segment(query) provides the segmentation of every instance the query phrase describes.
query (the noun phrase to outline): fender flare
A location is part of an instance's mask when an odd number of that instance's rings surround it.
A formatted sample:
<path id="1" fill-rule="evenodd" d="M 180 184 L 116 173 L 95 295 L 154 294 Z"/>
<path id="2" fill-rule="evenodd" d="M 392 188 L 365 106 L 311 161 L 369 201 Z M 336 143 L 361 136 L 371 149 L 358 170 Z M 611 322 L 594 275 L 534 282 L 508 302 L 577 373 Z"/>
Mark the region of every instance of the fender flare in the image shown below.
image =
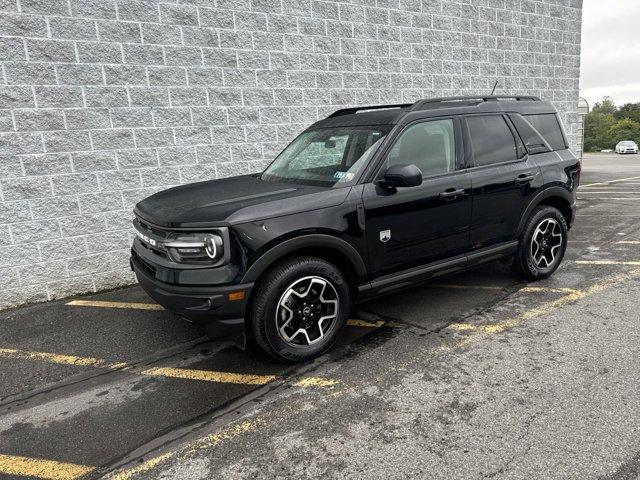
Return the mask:
<path id="1" fill-rule="evenodd" d="M 360 281 L 362 281 L 367 278 L 367 271 L 365 263 L 356 249 L 351 245 L 345 241 L 339 238 L 324 234 L 309 234 L 290 239 L 278 244 L 267 251 L 256 260 L 248 269 L 242 278 L 241 283 L 248 283 L 255 282 L 264 271 L 284 256 L 295 251 L 305 248 L 314 247 L 328 248 L 336 251 L 346 257 L 351 263 Z"/>
<path id="2" fill-rule="evenodd" d="M 532 198 L 525 210 L 518 225 L 517 236 L 519 237 L 532 211 L 546 199 L 552 197 L 560 197 L 567 201 L 569 205 L 573 205 L 575 201 L 570 192 L 565 188 L 557 186 L 553 186 L 548 188 L 537 194 Z"/>

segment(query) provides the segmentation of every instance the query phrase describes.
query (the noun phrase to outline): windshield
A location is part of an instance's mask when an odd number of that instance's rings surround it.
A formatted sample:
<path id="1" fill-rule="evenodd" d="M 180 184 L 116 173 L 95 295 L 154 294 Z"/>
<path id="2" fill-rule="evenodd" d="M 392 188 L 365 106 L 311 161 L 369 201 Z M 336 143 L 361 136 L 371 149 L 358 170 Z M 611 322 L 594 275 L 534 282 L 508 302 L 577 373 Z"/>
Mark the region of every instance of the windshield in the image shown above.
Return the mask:
<path id="1" fill-rule="evenodd" d="M 621 141 L 620 144 L 622 146 L 634 146 L 637 144 L 633 141 Z"/>
<path id="2" fill-rule="evenodd" d="M 365 126 L 363 127 L 338 127 L 308 131 L 304 132 L 283 150 L 269 167 L 262 173 L 261 180 L 305 184 L 323 186 L 345 186 L 353 183 L 371 156 L 382 142 L 387 133 L 391 130 L 392 126 Z"/>

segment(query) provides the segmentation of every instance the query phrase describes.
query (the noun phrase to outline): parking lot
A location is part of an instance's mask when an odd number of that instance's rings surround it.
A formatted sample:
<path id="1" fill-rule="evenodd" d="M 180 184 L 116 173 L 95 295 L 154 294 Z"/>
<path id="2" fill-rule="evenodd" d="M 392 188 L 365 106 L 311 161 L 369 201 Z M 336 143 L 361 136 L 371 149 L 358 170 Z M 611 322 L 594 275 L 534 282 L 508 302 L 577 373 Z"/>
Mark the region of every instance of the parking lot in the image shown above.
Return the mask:
<path id="1" fill-rule="evenodd" d="M 578 215 L 563 265 L 551 279 L 533 284 L 522 283 L 506 266 L 497 264 L 357 305 L 338 348 L 310 364 L 286 366 L 222 341 L 209 341 L 198 329 L 156 306 L 136 287 L 0 312 L 0 478 L 9 478 L 249 478 L 578 478 L 631 479 L 640 476 L 640 321 L 640 156 L 586 155 L 579 193 Z"/>

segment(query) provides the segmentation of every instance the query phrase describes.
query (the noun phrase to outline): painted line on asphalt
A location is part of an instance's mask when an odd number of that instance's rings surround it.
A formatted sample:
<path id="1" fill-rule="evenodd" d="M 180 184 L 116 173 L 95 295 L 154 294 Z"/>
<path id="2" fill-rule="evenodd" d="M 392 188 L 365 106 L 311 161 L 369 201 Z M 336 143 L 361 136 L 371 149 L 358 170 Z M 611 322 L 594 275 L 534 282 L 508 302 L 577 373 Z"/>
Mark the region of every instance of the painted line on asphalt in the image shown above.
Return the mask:
<path id="1" fill-rule="evenodd" d="M 442 353 L 467 344 L 474 340 L 477 336 L 482 334 L 489 335 L 499 333 L 526 322 L 550 313 L 563 306 L 577 301 L 605 290 L 617 284 L 640 275 L 640 269 L 636 269 L 622 274 L 616 275 L 602 282 L 597 283 L 584 290 L 576 290 L 557 299 L 527 310 L 518 316 L 501 321 L 487 324 L 457 323 L 452 324 L 446 327 L 447 330 L 452 330 L 462 332 L 470 332 L 470 335 L 452 346 L 443 346 L 436 350 L 436 353 Z M 636 262 L 635 265 L 640 266 L 640 262 Z"/>
<path id="2" fill-rule="evenodd" d="M 150 303 L 125 302 L 105 301 L 81 300 L 75 300 L 67 303 L 65 305 L 73 306 L 122 309 L 153 310 L 165 310 L 161 305 Z M 380 321 L 373 321 L 358 319 L 348 319 L 347 326 L 369 328 L 378 328 L 384 325 L 389 325 L 393 326 L 392 322 Z"/>
<path id="3" fill-rule="evenodd" d="M 93 471 L 94 467 L 43 459 L 27 457 L 0 454 L 0 473 L 6 475 L 10 475 L 30 477 L 35 477 L 40 479 L 57 480 L 71 480 L 76 479 Z"/>
<path id="4" fill-rule="evenodd" d="M 581 291 L 580 290 L 566 287 L 557 287 L 559 288 L 546 287 L 528 286 L 521 289 L 520 291 L 525 292 L 530 292 L 534 293 L 543 292 L 558 293 L 569 294 Z"/>
<path id="5" fill-rule="evenodd" d="M 106 301 L 84 300 L 74 300 L 67 303 L 65 305 L 105 308 L 131 309 L 148 310 L 166 310 L 159 304 L 146 303 L 124 302 Z"/>
<path id="6" fill-rule="evenodd" d="M 146 368 L 138 367 L 122 362 L 117 363 L 91 357 L 84 357 L 45 352 L 20 350 L 16 349 L 0 348 L 0 358 L 22 359 L 45 362 L 51 364 L 79 366 L 85 366 L 110 370 L 121 370 L 131 373 L 148 376 L 171 378 L 177 378 L 189 380 L 222 383 L 252 385 L 264 385 L 277 380 L 288 380 L 285 376 L 269 375 L 243 374 L 239 373 L 171 367 L 160 367 Z M 334 380 L 322 377 L 303 377 L 292 385 L 302 387 L 330 387 L 338 383 Z"/>
<path id="7" fill-rule="evenodd" d="M 636 266 L 640 266 L 640 261 L 634 261 L 612 260 L 578 260 L 574 263 L 582 265 L 621 265 Z"/>
<path id="8" fill-rule="evenodd" d="M 640 200 L 640 197 L 599 197 L 595 198 L 590 198 L 593 200 L 616 200 L 614 201 L 623 200 Z M 586 198 L 582 198 L 578 197 L 578 200 L 586 200 Z"/>
<path id="9" fill-rule="evenodd" d="M 152 303 L 125 302 L 107 301 L 81 300 L 74 300 L 66 303 L 66 305 L 73 306 L 104 308 L 151 310 L 166 310 L 161 305 Z M 485 285 L 467 285 L 445 284 L 426 284 L 427 287 L 432 288 L 455 289 L 466 289 L 494 291 L 502 290 L 506 287 L 501 286 Z M 357 319 L 348 319 L 348 326 L 372 328 L 377 328 L 389 323 L 382 321 L 372 321 Z M 563 289 L 559 289 L 540 287 L 523 287 L 532 291 L 563 291 Z"/>
<path id="10" fill-rule="evenodd" d="M 388 324 L 391 322 L 386 322 L 381 320 L 377 321 L 364 320 L 360 319 L 347 319 L 347 325 L 352 327 L 373 328 L 378 328 Z"/>
<path id="11" fill-rule="evenodd" d="M 609 185 L 617 183 L 624 182 L 630 180 L 635 180 L 640 179 L 640 175 L 635 177 L 630 177 L 619 179 L 609 180 L 611 181 L 600 182 L 582 185 L 578 188 L 585 188 L 602 185 Z"/>
<path id="12" fill-rule="evenodd" d="M 274 375 L 263 375 L 243 374 L 192 369 L 165 367 L 158 367 L 145 370 L 139 373 L 144 375 L 202 381 L 221 383 L 226 383 L 252 385 L 263 385 L 274 381 L 279 378 Z"/>
<path id="13" fill-rule="evenodd" d="M 491 324 L 477 325 L 469 323 L 457 323 L 449 325 L 446 329 L 470 333 L 464 339 L 451 346 L 445 346 L 438 348 L 434 351 L 434 355 L 440 355 L 467 344 L 483 335 L 498 333 L 524 322 L 549 313 L 560 307 L 604 290 L 618 283 L 634 276 L 640 275 L 640 268 L 630 272 L 615 276 L 604 282 L 598 283 L 583 291 L 575 290 L 558 299 L 527 311 L 520 316 Z M 247 432 L 251 432 L 268 421 L 258 418 L 235 425 L 188 444 L 161 454 L 144 461 L 138 465 L 120 470 L 106 477 L 111 480 L 130 480 L 148 472 L 164 462 L 174 459 L 184 459 L 200 452 L 216 446 L 224 440 L 231 439 Z"/>
<path id="14" fill-rule="evenodd" d="M 464 339 L 451 346 L 445 346 L 438 348 L 434 351 L 434 355 L 440 355 L 467 344 L 483 335 L 498 333 L 525 321 L 530 320 L 551 312 L 560 307 L 608 288 L 619 282 L 636 275 L 640 275 L 640 268 L 631 272 L 611 278 L 607 281 L 595 285 L 584 291 L 576 291 L 563 296 L 559 299 L 544 304 L 539 307 L 532 309 L 517 317 L 493 324 L 477 325 L 466 323 L 451 324 L 446 329 L 469 333 Z M 183 459 L 215 446 L 225 439 L 230 439 L 258 428 L 266 420 L 258 419 L 244 422 L 198 440 L 194 442 L 151 458 L 138 465 L 118 471 L 106 477 L 112 480 L 130 480 L 146 473 L 166 461 L 177 459 Z"/>
<path id="15" fill-rule="evenodd" d="M 217 446 L 225 441 L 230 440 L 241 435 L 255 430 L 265 422 L 258 420 L 241 422 L 199 439 L 180 450 L 173 450 L 152 458 L 137 466 L 117 472 L 106 477 L 111 480 L 128 480 L 142 474 L 146 473 L 162 462 L 180 456 L 192 455 L 204 450 Z"/>
<path id="16" fill-rule="evenodd" d="M 618 244 L 623 244 L 636 245 L 640 245 L 640 241 L 637 241 L 629 240 L 627 241 L 619 241 L 615 243 Z"/>
<path id="17" fill-rule="evenodd" d="M 97 368 L 102 368 L 115 370 L 124 368 L 128 364 L 121 362 L 113 362 L 91 357 L 84 357 L 47 352 L 31 351 L 7 348 L 0 348 L 0 357 L 6 358 L 43 361 L 56 364 L 78 366 L 87 366 Z"/>
<path id="18" fill-rule="evenodd" d="M 609 194 L 636 194 L 640 193 L 636 190 L 632 191 L 609 190 L 608 190 L 595 190 L 591 191 L 579 192 L 579 195 L 586 194 L 590 195 Z"/>
<path id="19" fill-rule="evenodd" d="M 498 291 L 502 291 L 509 286 L 479 285 L 467 285 L 445 284 L 427 284 L 428 287 L 433 288 L 458 289 L 463 290 L 477 290 Z M 525 286 L 518 290 L 520 291 L 534 293 L 542 292 L 557 293 L 569 293 L 575 291 L 574 289 L 568 288 L 541 287 L 535 286 Z"/>
<path id="20" fill-rule="evenodd" d="M 452 284 L 425 284 L 429 288 L 436 288 L 460 290 L 466 290 L 470 289 L 477 290 L 498 291 L 503 290 L 507 286 L 483 285 L 474 285 Z"/>

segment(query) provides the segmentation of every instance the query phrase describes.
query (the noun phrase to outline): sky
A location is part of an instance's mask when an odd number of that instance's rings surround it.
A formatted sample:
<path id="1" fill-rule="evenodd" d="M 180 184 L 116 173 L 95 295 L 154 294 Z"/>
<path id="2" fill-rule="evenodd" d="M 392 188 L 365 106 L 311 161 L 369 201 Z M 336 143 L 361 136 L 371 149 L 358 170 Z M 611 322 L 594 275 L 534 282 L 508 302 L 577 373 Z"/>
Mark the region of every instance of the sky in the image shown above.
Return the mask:
<path id="1" fill-rule="evenodd" d="M 591 106 L 605 96 L 611 96 L 617 105 L 632 102 L 640 102 L 640 0 L 583 0 L 583 11 L 581 73 L 581 96 L 587 99 Z"/>

